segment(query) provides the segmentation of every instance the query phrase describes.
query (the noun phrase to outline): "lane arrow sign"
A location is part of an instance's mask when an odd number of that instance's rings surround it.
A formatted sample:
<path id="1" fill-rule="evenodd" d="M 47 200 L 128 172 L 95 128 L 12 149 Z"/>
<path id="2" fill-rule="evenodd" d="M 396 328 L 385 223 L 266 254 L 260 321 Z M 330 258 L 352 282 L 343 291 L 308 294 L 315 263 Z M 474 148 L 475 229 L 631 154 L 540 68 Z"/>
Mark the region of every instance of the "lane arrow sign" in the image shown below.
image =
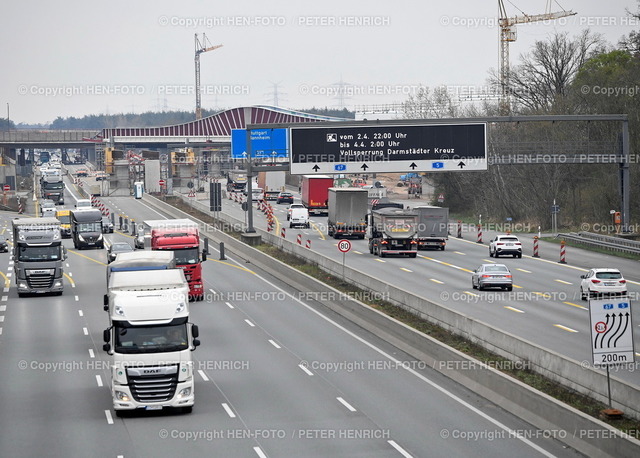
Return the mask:
<path id="1" fill-rule="evenodd" d="M 457 164 L 461 169 L 464 168 L 465 164 L 466 165 L 465 163 L 461 161 L 462 162 L 460 162 Z"/>
<path id="2" fill-rule="evenodd" d="M 413 170 L 418 166 L 413 162 L 412 162 L 409 167 Z"/>
<path id="3" fill-rule="evenodd" d="M 312 169 L 316 172 L 318 171 L 320 167 L 317 164 L 313 166 Z"/>
<path id="4" fill-rule="evenodd" d="M 361 167 L 362 169 L 366 171 L 366 169 L 370 168 L 365 164 L 364 163 Z"/>

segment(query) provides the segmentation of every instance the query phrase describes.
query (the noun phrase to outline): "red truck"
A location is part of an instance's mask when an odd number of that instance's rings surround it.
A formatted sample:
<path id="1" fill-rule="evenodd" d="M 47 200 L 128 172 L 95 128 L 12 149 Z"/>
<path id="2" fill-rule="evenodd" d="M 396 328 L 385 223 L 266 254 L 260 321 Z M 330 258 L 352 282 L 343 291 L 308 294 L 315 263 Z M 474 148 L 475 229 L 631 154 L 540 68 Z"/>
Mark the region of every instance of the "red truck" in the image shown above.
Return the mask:
<path id="1" fill-rule="evenodd" d="M 303 205 L 309 210 L 309 214 L 315 214 L 328 215 L 328 210 L 329 188 L 333 187 L 334 182 L 333 177 L 326 175 L 303 175 L 301 185 L 301 200 Z"/>
<path id="2" fill-rule="evenodd" d="M 202 278 L 202 262 L 206 261 L 208 252 L 208 240 L 205 240 L 204 248 L 200 252 L 200 240 L 198 224 L 189 219 L 170 219 L 166 220 L 150 220 L 144 221 L 144 232 L 150 236 L 151 250 L 171 250 L 174 254 L 176 267 L 183 269 L 185 277 L 189 285 L 189 301 L 200 301 L 204 299 L 204 288 Z"/>

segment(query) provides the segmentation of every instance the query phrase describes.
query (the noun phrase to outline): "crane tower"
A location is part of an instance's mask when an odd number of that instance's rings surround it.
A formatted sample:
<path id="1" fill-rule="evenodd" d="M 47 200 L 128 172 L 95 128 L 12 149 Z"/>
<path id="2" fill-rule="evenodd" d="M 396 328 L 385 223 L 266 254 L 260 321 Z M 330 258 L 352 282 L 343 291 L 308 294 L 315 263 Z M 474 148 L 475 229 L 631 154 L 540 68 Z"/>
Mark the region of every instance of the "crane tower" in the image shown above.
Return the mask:
<path id="1" fill-rule="evenodd" d="M 219 48 L 223 46 L 223 44 L 212 46 L 203 32 L 202 37 L 202 41 L 199 40 L 197 32 L 195 35 L 195 82 L 196 104 L 196 119 L 202 119 L 201 97 L 200 90 L 200 55 L 205 52 L 211 51 Z"/>

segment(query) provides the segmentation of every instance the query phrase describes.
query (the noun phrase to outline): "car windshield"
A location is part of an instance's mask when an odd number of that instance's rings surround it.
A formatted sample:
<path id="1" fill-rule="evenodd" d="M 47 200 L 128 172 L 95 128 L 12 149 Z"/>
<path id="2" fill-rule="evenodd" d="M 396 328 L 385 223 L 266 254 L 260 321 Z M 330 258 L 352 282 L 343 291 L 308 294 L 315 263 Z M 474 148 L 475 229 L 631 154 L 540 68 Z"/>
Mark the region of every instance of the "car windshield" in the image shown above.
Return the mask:
<path id="1" fill-rule="evenodd" d="M 597 272 L 596 274 L 596 278 L 605 280 L 610 279 L 621 279 L 622 277 L 621 273 L 619 272 Z"/>
<path id="2" fill-rule="evenodd" d="M 101 222 L 94 222 L 90 223 L 79 223 L 77 226 L 77 230 L 82 233 L 87 232 L 101 232 Z"/>
<path id="3" fill-rule="evenodd" d="M 132 247 L 127 243 L 116 243 L 112 245 L 112 251 L 117 252 L 129 251 L 133 251 Z"/>
<path id="4" fill-rule="evenodd" d="M 190 248 L 188 249 L 174 250 L 174 254 L 176 265 L 197 264 L 199 260 L 198 251 L 196 248 Z"/>
<path id="5" fill-rule="evenodd" d="M 18 260 L 26 262 L 45 261 L 55 261 L 61 259 L 60 254 L 60 246 L 21 246 L 18 253 Z"/>
<path id="6" fill-rule="evenodd" d="M 499 241 L 513 242 L 517 242 L 520 240 L 516 237 L 501 237 L 500 236 Z"/>
<path id="7" fill-rule="evenodd" d="M 115 351 L 119 353 L 147 353 L 160 352 L 179 351 L 188 349 L 187 334 L 186 324 L 157 326 L 149 327 L 124 327 L 114 322 L 115 326 Z"/>
<path id="8" fill-rule="evenodd" d="M 495 266 L 485 266 L 485 272 L 509 272 L 508 268 L 505 266 L 493 265 Z"/>

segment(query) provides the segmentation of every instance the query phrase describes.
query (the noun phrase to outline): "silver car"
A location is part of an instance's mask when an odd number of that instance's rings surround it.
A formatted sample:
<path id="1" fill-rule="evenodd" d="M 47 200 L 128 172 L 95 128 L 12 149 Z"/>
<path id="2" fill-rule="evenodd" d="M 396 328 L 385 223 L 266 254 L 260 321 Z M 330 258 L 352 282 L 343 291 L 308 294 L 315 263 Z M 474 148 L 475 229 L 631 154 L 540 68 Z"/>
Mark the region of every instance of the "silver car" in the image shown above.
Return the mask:
<path id="1" fill-rule="evenodd" d="M 501 288 L 510 291 L 513 289 L 512 274 L 506 265 L 500 264 L 483 264 L 472 273 L 472 288 L 475 289 L 482 290 L 489 287 Z"/>

